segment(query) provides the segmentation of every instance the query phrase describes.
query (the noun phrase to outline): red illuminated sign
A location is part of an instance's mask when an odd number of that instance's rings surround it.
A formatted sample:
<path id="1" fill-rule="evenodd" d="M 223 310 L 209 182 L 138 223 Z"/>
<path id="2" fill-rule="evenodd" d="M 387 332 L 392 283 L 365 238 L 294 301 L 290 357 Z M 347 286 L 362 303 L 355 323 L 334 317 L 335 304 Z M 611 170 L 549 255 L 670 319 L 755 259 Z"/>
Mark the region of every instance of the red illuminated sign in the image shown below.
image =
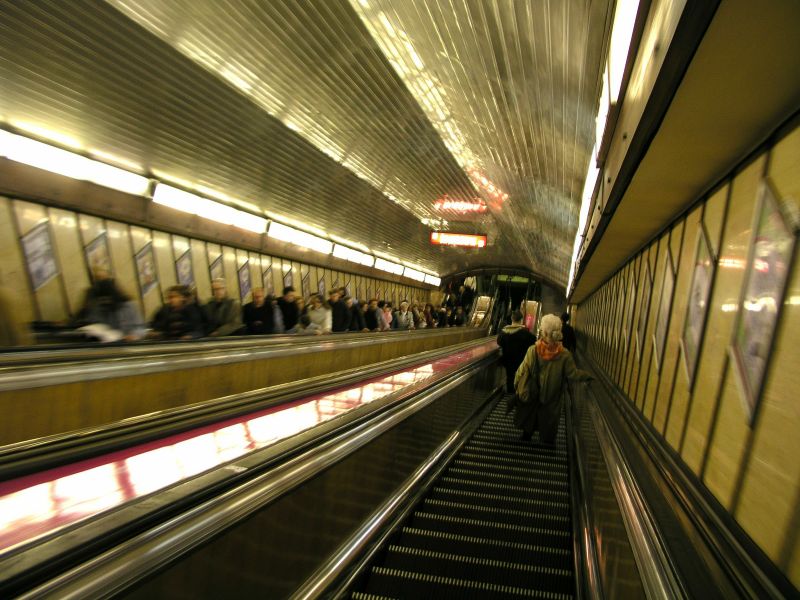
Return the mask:
<path id="1" fill-rule="evenodd" d="M 432 231 L 430 237 L 431 243 L 441 245 L 462 246 L 469 247 L 484 248 L 487 244 L 487 235 L 464 234 L 436 231 Z"/>
<path id="2" fill-rule="evenodd" d="M 470 201 L 454 200 L 452 199 L 444 198 L 436 201 L 434 205 L 434 209 L 441 211 L 449 211 L 462 214 L 483 213 L 487 210 L 486 204 L 482 200 Z"/>

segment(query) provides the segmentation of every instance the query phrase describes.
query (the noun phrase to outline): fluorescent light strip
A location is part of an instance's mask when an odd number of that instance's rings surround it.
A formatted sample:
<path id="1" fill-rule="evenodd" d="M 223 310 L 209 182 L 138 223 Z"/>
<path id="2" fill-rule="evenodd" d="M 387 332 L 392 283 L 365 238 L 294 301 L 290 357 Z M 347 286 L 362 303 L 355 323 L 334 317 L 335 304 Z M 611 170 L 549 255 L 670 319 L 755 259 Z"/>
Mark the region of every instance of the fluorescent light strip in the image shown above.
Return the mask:
<path id="1" fill-rule="evenodd" d="M 435 286 L 439 286 L 441 283 L 441 278 L 430 275 L 426 274 L 425 273 L 424 282 Z"/>
<path id="2" fill-rule="evenodd" d="M 147 178 L 71 152 L 21 136 L 0 129 L 0 154 L 12 160 L 75 179 L 92 182 L 105 187 L 136 195 L 142 195 L 146 193 L 150 182 Z"/>
<path id="3" fill-rule="evenodd" d="M 354 263 L 361 264 L 366 266 L 373 267 L 375 260 L 371 255 L 355 250 L 337 243 L 333 248 L 333 254 L 335 257 L 344 259 Z"/>
<path id="4" fill-rule="evenodd" d="M 411 279 L 422 282 L 425 278 L 425 274 L 423 272 L 413 269 L 409 267 L 405 267 L 403 275 Z"/>
<path id="5" fill-rule="evenodd" d="M 165 184 L 160 183 L 156 186 L 153 196 L 154 202 L 216 222 L 235 226 L 256 233 L 264 233 L 267 223 L 266 219 L 196 195 Z"/>
<path id="6" fill-rule="evenodd" d="M 375 264 L 375 268 L 391 273 L 398 275 L 402 275 L 404 268 L 402 265 L 385 260 L 381 258 L 376 258 Z"/>
<path id="7" fill-rule="evenodd" d="M 269 237 L 311 249 L 324 254 L 331 254 L 333 248 L 333 243 L 327 240 L 299 230 L 289 227 L 272 220 L 269 227 L 268 234 Z"/>

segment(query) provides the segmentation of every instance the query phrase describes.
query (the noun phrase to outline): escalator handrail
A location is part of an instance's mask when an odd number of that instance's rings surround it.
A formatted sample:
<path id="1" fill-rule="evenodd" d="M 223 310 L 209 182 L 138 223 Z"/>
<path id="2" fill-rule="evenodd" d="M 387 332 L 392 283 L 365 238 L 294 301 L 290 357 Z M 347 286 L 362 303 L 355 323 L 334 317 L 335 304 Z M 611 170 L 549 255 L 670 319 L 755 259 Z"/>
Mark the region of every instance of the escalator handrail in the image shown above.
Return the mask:
<path id="1" fill-rule="evenodd" d="M 111 423 L 15 443 L 0 447 L 0 481 L 6 480 L 115 451 L 187 430 L 260 410 L 403 369 L 422 362 L 427 362 L 487 342 L 489 338 L 480 338 L 459 344 L 380 362 L 366 367 L 358 367 L 333 374 L 325 374 L 299 381 L 271 386 L 156 412 Z"/>
<path id="2" fill-rule="evenodd" d="M 315 336 L 282 343 L 250 345 L 235 344 L 230 346 L 215 344 L 209 347 L 180 347 L 181 352 L 177 356 L 175 351 L 167 353 L 159 352 L 154 354 L 123 357 L 95 357 L 90 360 L 60 363 L 48 363 L 30 366 L 0 369 L 0 392 L 104 379 L 220 365 L 266 359 L 287 352 L 298 355 L 331 350 L 334 346 L 337 350 L 352 347 L 364 347 L 381 344 L 397 339 L 401 336 L 446 336 L 465 328 L 447 328 L 430 332 L 426 330 L 355 336 Z"/>
<path id="3" fill-rule="evenodd" d="M 228 528 L 342 460 L 479 372 L 496 359 L 497 351 L 471 361 L 446 377 L 400 401 L 388 402 L 368 416 L 336 429 L 324 440 L 303 449 L 289 458 L 217 495 L 143 531 L 18 596 L 25 599 L 47 597 L 69 598 L 106 597 L 116 594 Z M 237 460 L 218 468 L 246 472 L 250 465 L 243 460 Z M 259 453 L 267 453 L 268 448 L 250 454 L 250 462 L 256 461 Z"/>

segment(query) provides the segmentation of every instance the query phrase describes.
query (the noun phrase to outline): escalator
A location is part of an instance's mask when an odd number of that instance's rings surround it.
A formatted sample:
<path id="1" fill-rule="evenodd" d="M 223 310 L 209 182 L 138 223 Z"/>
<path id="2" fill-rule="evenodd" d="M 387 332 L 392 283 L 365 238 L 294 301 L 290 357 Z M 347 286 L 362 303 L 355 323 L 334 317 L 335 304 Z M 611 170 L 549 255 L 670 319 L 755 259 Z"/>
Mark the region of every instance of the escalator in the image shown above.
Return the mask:
<path id="1" fill-rule="evenodd" d="M 385 598 L 568 598 L 574 596 L 573 548 L 570 491 L 565 425 L 563 416 L 554 450 L 519 438 L 519 432 L 505 413 L 505 401 L 500 401 L 471 437 L 368 570 L 351 597 L 356 600 L 375 600 Z"/>

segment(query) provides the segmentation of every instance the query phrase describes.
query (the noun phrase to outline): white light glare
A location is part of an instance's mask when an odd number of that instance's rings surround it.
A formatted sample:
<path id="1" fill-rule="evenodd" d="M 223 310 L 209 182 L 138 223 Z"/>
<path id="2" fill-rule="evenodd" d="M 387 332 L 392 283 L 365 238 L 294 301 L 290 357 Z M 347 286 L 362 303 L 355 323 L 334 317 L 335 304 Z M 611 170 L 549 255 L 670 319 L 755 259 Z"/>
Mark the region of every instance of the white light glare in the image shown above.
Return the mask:
<path id="1" fill-rule="evenodd" d="M 333 248 L 333 254 L 335 257 L 344 259 L 354 263 L 361 264 L 366 266 L 373 267 L 375 259 L 370 255 L 364 253 L 336 243 Z"/>
<path id="2" fill-rule="evenodd" d="M 235 226 L 256 233 L 264 233 L 267 223 L 266 219 L 235 209 L 231 207 L 164 184 L 160 182 L 156 187 L 153 197 L 154 202 L 216 222 Z"/>
<path id="3" fill-rule="evenodd" d="M 425 278 L 425 274 L 423 272 L 413 269 L 409 267 L 405 267 L 403 275 L 411 279 L 422 282 Z"/>
<path id="4" fill-rule="evenodd" d="M 425 273 L 424 282 L 435 286 L 439 286 L 441 283 L 441 279 L 438 277 L 433 276 Z"/>
<path id="5" fill-rule="evenodd" d="M 610 101 L 613 105 L 617 103 L 629 51 L 635 21 L 638 10 L 639 0 L 617 0 L 609 52 L 610 88 Z"/>
<path id="6" fill-rule="evenodd" d="M 31 139 L 0 130 L 0 155 L 15 161 L 79 180 L 89 181 L 102 186 L 132 194 L 143 195 L 148 190 L 149 179 L 133 173 Z"/>
<path id="7" fill-rule="evenodd" d="M 375 264 L 375 268 L 391 273 L 398 275 L 402 275 L 404 268 L 402 265 L 385 260 L 381 258 L 376 258 Z"/>
<path id="8" fill-rule="evenodd" d="M 329 241 L 313 235 L 284 225 L 275 221 L 270 223 L 268 234 L 269 237 L 311 249 L 324 254 L 331 254 L 333 244 Z"/>

